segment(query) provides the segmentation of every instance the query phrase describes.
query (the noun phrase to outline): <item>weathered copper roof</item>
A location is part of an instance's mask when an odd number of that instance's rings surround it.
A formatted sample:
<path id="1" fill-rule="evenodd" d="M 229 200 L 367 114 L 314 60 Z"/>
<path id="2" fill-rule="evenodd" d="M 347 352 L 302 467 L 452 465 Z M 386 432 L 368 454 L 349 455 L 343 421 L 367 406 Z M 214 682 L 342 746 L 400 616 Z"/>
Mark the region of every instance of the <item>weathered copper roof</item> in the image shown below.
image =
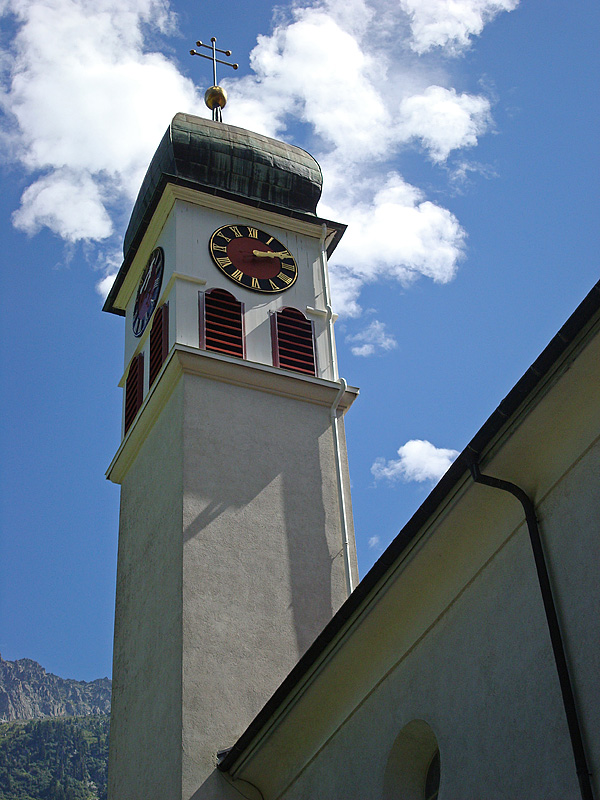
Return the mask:
<path id="1" fill-rule="evenodd" d="M 148 217 L 148 213 L 157 202 L 156 193 L 162 191 L 165 175 L 173 182 L 189 185 L 202 191 L 224 193 L 240 201 L 273 205 L 283 209 L 315 215 L 322 188 L 322 175 L 317 161 L 305 151 L 299 148 L 244 129 L 181 113 L 173 118 L 151 162 L 138 195 L 124 239 L 124 254 L 126 259 Z"/>
<path id="2" fill-rule="evenodd" d="M 347 226 L 316 217 L 316 207 L 322 191 L 322 174 L 318 163 L 310 154 L 299 148 L 244 129 L 215 122 L 179 112 L 173 119 L 154 155 L 140 189 L 124 239 L 124 260 L 104 305 L 104 310 L 121 315 L 125 313 L 123 308 L 117 305 L 117 297 L 165 188 L 170 183 L 264 209 L 274 213 L 319 224 L 325 224 L 336 233 L 328 240 L 327 255 L 331 255 Z"/>

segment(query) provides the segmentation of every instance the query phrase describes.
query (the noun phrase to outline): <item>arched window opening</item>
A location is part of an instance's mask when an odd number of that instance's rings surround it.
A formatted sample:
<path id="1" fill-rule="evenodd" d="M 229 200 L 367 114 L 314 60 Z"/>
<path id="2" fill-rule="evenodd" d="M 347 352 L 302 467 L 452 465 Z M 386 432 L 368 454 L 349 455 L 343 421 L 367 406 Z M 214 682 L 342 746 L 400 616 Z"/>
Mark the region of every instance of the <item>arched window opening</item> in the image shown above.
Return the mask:
<path id="1" fill-rule="evenodd" d="M 413 720 L 404 727 L 396 738 L 390 751 L 384 775 L 383 800 L 438 800 L 440 785 L 440 754 L 436 737 L 431 727 L 423 720 Z"/>
<path id="2" fill-rule="evenodd" d="M 144 366 L 143 353 L 141 353 L 133 359 L 130 364 L 125 386 L 125 408 L 124 431 L 126 434 L 143 402 L 143 388 Z"/>
<path id="3" fill-rule="evenodd" d="M 271 324 L 273 359 L 274 366 L 312 375 L 316 375 L 316 369 L 313 326 L 311 321 L 306 318 L 299 310 L 288 307 L 271 316 Z"/>
<path id="4" fill-rule="evenodd" d="M 245 349 L 243 319 L 243 304 L 227 291 L 220 289 L 214 289 L 208 292 L 199 294 L 200 314 L 200 348 L 223 353 L 241 358 L 245 358 Z"/>
<path id="5" fill-rule="evenodd" d="M 149 385 L 152 386 L 168 354 L 169 344 L 168 305 L 165 303 L 155 311 L 150 335 Z"/>
<path id="6" fill-rule="evenodd" d="M 439 795 L 440 775 L 440 756 L 439 749 L 437 749 L 429 765 L 427 772 L 425 783 L 425 800 L 437 800 Z"/>

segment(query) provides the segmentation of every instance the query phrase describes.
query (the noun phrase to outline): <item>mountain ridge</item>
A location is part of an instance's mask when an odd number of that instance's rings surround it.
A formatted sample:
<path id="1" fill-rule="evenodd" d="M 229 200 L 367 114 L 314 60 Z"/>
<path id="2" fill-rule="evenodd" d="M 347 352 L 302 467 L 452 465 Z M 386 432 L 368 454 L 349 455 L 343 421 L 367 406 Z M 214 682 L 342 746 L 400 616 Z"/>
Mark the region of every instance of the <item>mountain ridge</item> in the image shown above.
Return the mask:
<path id="1" fill-rule="evenodd" d="M 100 678 L 90 682 L 62 678 L 46 671 L 40 664 L 32 659 L 25 658 L 14 661 L 5 661 L 0 654 L 0 721 L 30 720 L 50 717 L 81 716 L 108 714 L 110 709 L 112 681 L 108 678 Z"/>

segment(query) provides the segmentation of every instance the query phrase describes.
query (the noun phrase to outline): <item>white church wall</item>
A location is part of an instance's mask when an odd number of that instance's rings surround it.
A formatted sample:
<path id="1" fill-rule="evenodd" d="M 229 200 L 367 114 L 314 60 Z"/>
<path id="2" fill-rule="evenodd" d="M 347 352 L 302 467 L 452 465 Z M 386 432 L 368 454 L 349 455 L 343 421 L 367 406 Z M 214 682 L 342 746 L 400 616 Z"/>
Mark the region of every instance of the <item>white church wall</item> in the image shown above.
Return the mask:
<path id="1" fill-rule="evenodd" d="M 396 566 L 363 603 L 351 624 L 341 631 L 302 685 L 301 691 L 272 718 L 268 736 L 261 737 L 232 774 L 259 787 L 265 798 L 385 798 L 384 777 L 395 738 L 411 720 L 425 720 L 435 733 L 441 750 L 441 798 L 468 800 L 530 797 L 566 800 L 580 796 L 563 705 L 529 539 L 520 502 L 507 493 L 476 484 L 467 476 L 403 553 Z M 600 385 L 596 378 L 600 352 L 598 337 L 558 367 L 518 419 L 512 420 L 483 463 L 481 471 L 523 485 L 535 501 L 550 568 L 593 770 L 598 776 L 598 748 L 600 677 L 597 627 L 600 593 L 596 564 L 600 563 L 600 458 L 599 431 Z M 397 797 L 406 796 L 400 784 Z"/>
<path id="2" fill-rule="evenodd" d="M 503 800 L 525 797 L 567 799 L 580 797 L 571 748 L 527 533 L 523 524 L 447 610 L 380 681 L 354 707 L 346 709 L 346 718 L 329 736 L 322 749 L 298 774 L 282 797 L 349 797 L 380 798 L 408 796 L 400 775 L 394 796 L 385 792 L 383 782 L 395 737 L 412 720 L 425 720 L 435 732 L 441 755 L 440 798 Z M 597 528 L 600 511 L 598 480 L 600 473 L 600 447 L 597 442 L 557 485 L 539 509 L 544 538 L 550 553 L 556 593 L 585 731 L 592 773 L 598 775 L 598 699 L 600 693 L 597 628 L 598 612 L 597 566 L 600 561 Z M 399 607 L 398 626 L 403 624 Z"/>
<path id="3" fill-rule="evenodd" d="M 541 798 L 577 798 L 579 794 L 558 687 L 524 530 L 519 531 L 439 621 L 406 654 L 372 691 L 333 734 L 323 751 L 283 796 L 287 798 L 307 797 L 306 787 L 327 785 L 329 789 L 318 796 L 383 798 L 383 782 L 388 759 L 398 733 L 413 720 L 425 720 L 435 732 L 441 755 L 441 797 L 471 800 L 530 797 Z M 397 797 L 404 797 L 403 777 L 397 785 Z"/>
<path id="4" fill-rule="evenodd" d="M 597 439 L 558 483 L 540 505 L 538 511 L 551 573 L 555 598 L 561 623 L 585 741 L 590 770 L 595 777 L 596 793 L 600 795 L 600 657 L 600 590 L 598 586 L 598 566 L 600 562 L 600 440 Z"/>

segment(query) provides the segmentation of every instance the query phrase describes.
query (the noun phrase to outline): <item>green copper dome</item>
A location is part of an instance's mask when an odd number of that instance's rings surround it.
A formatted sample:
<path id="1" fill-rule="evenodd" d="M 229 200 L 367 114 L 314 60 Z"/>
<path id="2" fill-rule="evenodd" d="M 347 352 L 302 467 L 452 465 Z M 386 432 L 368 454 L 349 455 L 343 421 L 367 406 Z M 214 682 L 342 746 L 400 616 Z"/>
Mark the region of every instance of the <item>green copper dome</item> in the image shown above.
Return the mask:
<path id="1" fill-rule="evenodd" d="M 126 261 L 137 248 L 167 182 L 174 183 L 253 205 L 268 208 L 291 215 L 315 215 L 322 188 L 322 177 L 319 165 L 311 155 L 299 148 L 247 130 L 181 113 L 174 117 L 152 160 L 141 187 L 124 240 L 124 253 Z"/>

